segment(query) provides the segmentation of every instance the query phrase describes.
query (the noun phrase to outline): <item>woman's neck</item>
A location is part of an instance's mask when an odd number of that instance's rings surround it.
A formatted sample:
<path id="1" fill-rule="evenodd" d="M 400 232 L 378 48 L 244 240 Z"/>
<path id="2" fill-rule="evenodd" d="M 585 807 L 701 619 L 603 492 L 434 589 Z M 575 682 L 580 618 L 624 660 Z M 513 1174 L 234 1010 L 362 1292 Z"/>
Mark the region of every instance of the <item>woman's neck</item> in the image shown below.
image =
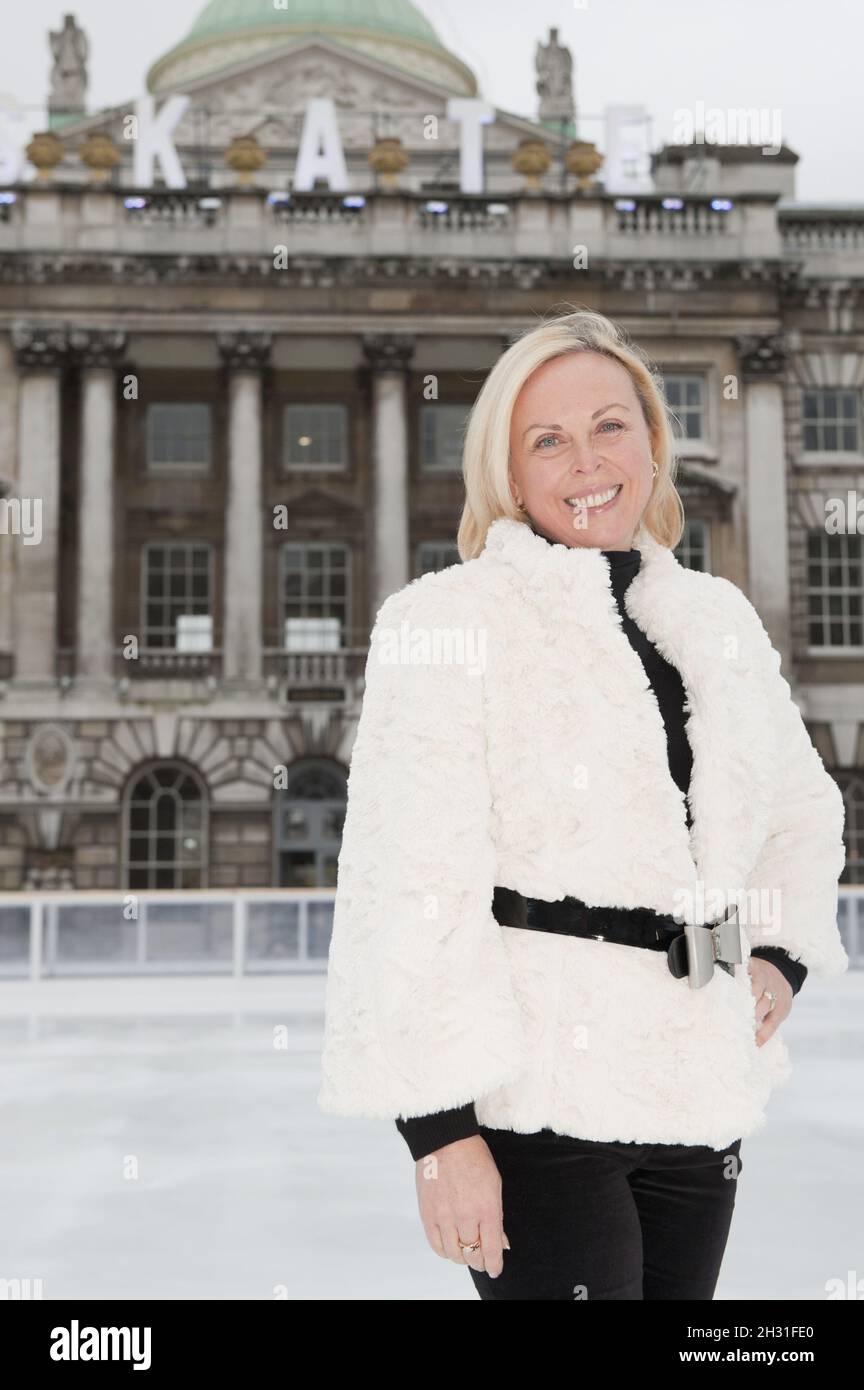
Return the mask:
<path id="1" fill-rule="evenodd" d="M 631 557 L 637 556 L 641 553 L 632 547 L 618 547 L 611 549 L 604 549 L 600 552 L 609 557 L 611 563 L 622 563 Z M 534 522 L 529 520 L 529 525 L 534 533 L 551 544 L 567 544 L 549 535 L 536 526 Z M 577 547 L 570 548 L 595 548 L 593 547 Z"/>

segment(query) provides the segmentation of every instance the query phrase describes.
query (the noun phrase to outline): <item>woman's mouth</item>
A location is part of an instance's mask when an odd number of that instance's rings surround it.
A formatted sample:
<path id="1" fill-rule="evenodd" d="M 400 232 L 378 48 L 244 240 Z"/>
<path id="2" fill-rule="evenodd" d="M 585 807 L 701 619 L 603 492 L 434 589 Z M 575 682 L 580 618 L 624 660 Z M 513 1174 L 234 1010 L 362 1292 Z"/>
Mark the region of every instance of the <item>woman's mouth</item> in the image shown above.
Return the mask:
<path id="1" fill-rule="evenodd" d="M 618 484 L 604 490 L 577 498 L 566 498 L 562 500 L 574 511 L 581 511 L 604 512 L 611 509 L 615 505 L 622 486 Z"/>

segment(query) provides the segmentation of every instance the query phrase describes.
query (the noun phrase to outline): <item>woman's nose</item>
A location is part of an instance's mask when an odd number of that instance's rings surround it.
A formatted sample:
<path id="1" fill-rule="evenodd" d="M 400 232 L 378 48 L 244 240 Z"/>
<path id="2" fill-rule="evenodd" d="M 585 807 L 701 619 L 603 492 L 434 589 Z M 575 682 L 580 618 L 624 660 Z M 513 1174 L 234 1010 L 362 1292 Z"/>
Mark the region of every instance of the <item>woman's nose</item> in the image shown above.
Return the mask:
<path id="1" fill-rule="evenodd" d="M 572 445 L 569 461 L 569 471 L 573 476 L 577 476 L 596 471 L 601 465 L 602 461 L 599 453 L 593 443 L 587 442 L 583 443 L 576 442 Z"/>

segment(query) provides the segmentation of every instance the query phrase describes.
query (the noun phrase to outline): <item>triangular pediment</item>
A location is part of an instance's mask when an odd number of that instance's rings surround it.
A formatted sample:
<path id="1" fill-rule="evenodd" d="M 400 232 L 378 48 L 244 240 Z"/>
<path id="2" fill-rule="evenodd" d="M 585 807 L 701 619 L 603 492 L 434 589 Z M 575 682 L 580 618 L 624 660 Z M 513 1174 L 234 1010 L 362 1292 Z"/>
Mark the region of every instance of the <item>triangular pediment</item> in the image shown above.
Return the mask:
<path id="1" fill-rule="evenodd" d="M 714 492 L 720 497 L 731 499 L 738 493 L 738 485 L 733 479 L 718 474 L 686 458 L 685 448 L 682 448 L 677 471 L 677 481 L 691 488 L 702 488 L 709 492 Z"/>
<path id="2" fill-rule="evenodd" d="M 240 92 L 259 89 L 287 110 L 302 110 L 311 98 L 326 96 L 343 106 L 354 105 L 359 91 L 368 92 L 386 104 L 410 104 L 435 97 L 444 102 L 454 91 L 422 76 L 410 74 L 333 38 L 320 35 L 308 35 L 279 45 L 259 55 L 224 67 L 184 86 L 194 105 L 207 104 L 218 97 L 232 104 Z M 286 79 L 290 79 L 291 90 L 285 91 Z"/>
<path id="3" fill-rule="evenodd" d="M 183 93 L 191 98 L 189 109 L 173 135 L 178 146 L 225 146 L 235 135 L 255 133 L 263 144 L 297 144 L 301 118 L 312 98 L 327 97 L 334 101 L 346 146 L 369 148 L 380 133 L 400 136 L 407 146 L 425 144 L 421 119 L 433 114 L 444 120 L 447 101 L 455 92 L 423 76 L 408 73 L 330 37 L 309 34 L 184 84 Z M 77 144 L 82 135 L 99 132 L 122 141 L 124 118 L 134 111 L 134 100 L 65 126 L 56 132 L 62 141 Z M 496 110 L 495 143 L 531 134 L 549 135 L 537 122 Z"/>

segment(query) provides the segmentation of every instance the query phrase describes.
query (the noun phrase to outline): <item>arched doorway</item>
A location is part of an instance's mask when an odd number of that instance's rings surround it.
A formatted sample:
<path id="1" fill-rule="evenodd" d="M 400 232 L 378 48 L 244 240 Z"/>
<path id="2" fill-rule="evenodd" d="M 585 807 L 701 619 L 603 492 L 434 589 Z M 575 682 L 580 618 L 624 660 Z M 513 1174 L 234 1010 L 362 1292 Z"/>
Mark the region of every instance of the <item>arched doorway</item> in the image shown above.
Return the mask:
<path id="1" fill-rule="evenodd" d="M 834 772 L 843 797 L 845 810 L 844 835 L 847 851 L 847 862 L 840 881 L 849 884 L 864 884 L 864 772 L 858 769 L 845 769 Z"/>
<path id="2" fill-rule="evenodd" d="M 304 759 L 288 767 L 287 786 L 277 794 L 275 835 L 276 857 L 276 881 L 279 887 L 307 888 L 335 887 L 347 798 L 347 773 L 339 764 L 322 759 Z"/>

